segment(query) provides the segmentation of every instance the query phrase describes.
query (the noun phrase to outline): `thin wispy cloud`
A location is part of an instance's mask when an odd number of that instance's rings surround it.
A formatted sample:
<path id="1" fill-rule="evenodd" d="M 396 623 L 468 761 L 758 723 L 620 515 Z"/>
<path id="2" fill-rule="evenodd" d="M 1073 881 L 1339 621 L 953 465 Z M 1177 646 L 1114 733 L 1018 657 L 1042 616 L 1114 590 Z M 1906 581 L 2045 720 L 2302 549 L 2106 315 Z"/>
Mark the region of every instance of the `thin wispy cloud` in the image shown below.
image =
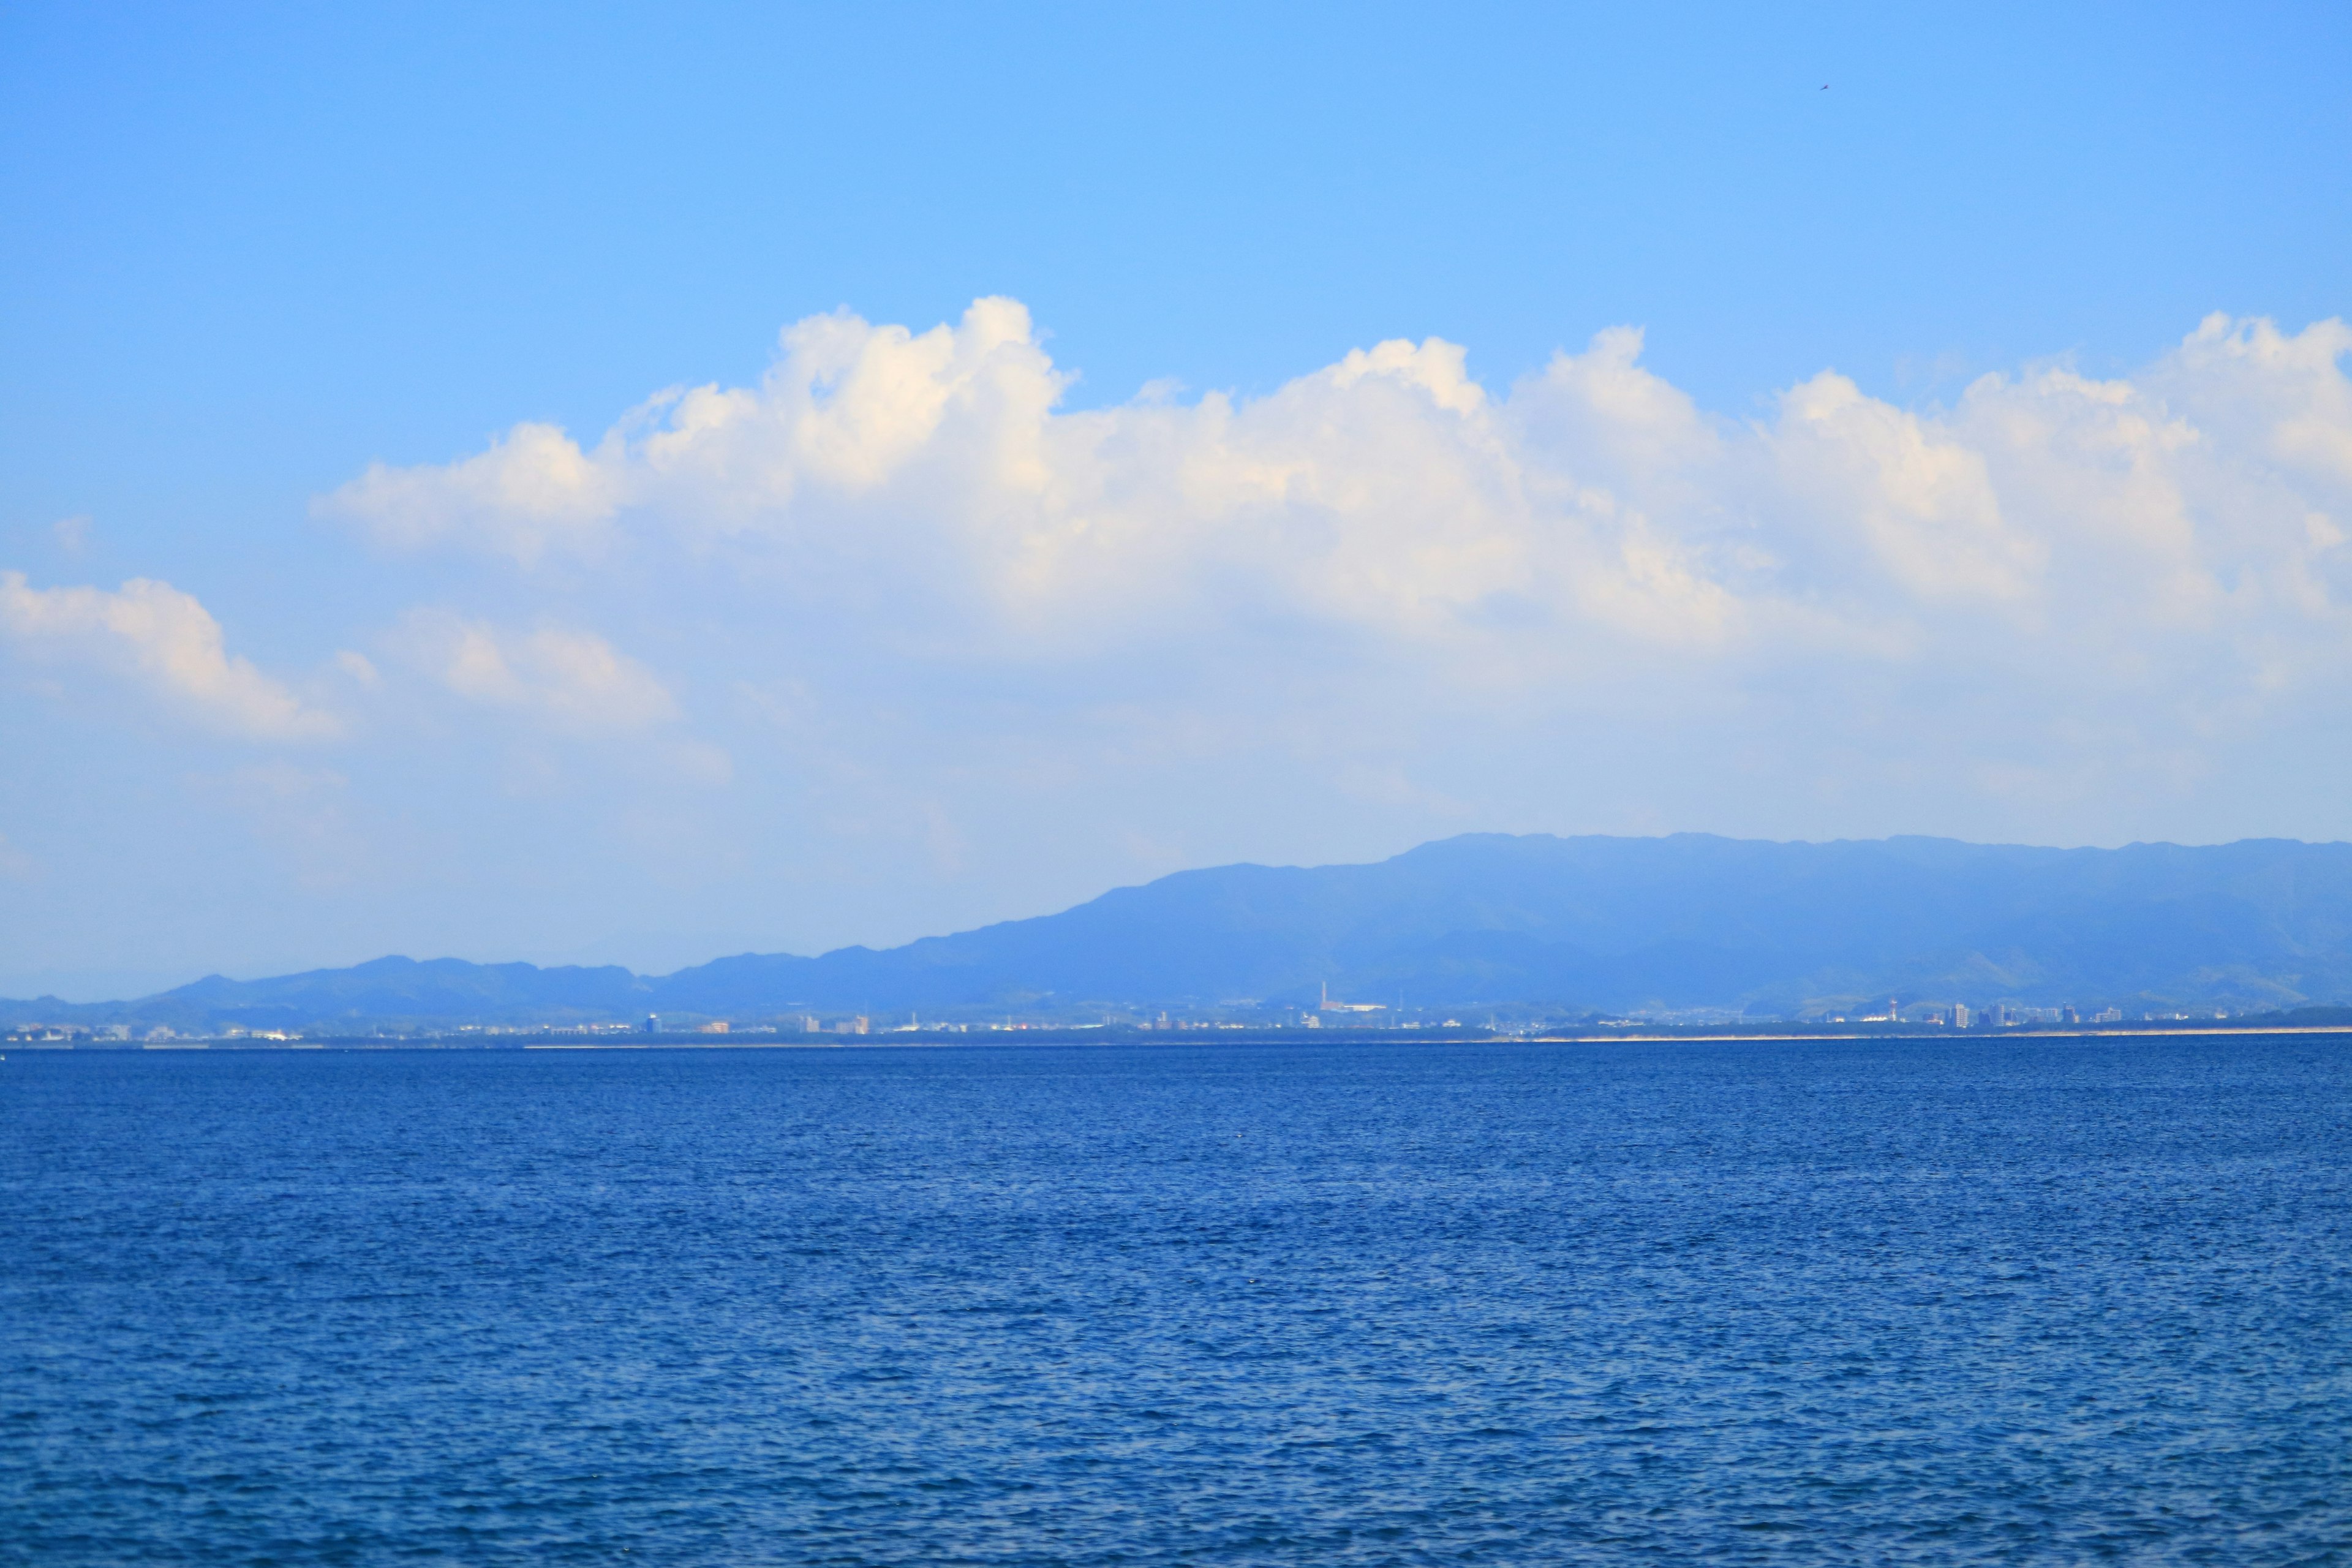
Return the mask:
<path id="1" fill-rule="evenodd" d="M 440 686 L 464 701 L 514 711 L 563 731 L 585 734 L 625 733 L 677 718 L 675 700 L 651 672 L 594 634 L 544 625 L 519 632 L 466 619 L 446 612 L 421 610 L 407 616 L 393 639 L 395 646 Z"/>

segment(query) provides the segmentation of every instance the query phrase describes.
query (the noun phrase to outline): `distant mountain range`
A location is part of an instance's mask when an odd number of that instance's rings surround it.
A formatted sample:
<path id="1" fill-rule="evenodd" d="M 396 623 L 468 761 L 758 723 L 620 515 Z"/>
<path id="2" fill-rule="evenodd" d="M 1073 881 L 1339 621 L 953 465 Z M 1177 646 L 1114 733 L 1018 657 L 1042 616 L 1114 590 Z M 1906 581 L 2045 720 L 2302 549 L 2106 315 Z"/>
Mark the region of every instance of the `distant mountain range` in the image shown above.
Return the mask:
<path id="1" fill-rule="evenodd" d="M 2063 850 L 1922 838 L 1783 844 L 1686 835 L 1653 838 L 1465 836 L 1430 844 L 1377 864 L 1298 868 L 1239 865 L 1175 874 L 1064 911 L 878 951 L 856 946 L 812 957 L 743 954 L 653 978 L 625 970 L 385 958 L 353 967 L 243 982 L 215 976 L 150 997 L 121 1003 L 0 1002 L 0 1023 L 309 1028 L 706 1017 L 755 1020 L 795 1014 L 1074 1012 L 1088 1007 L 1301 1006 L 1321 996 L 1423 1008 L 1538 1005 L 1566 1014 L 1717 1008 L 1782 1016 L 1905 1000 L 2244 1010 L 2352 1001 L 2352 845 L 2259 839 L 2218 847 Z"/>

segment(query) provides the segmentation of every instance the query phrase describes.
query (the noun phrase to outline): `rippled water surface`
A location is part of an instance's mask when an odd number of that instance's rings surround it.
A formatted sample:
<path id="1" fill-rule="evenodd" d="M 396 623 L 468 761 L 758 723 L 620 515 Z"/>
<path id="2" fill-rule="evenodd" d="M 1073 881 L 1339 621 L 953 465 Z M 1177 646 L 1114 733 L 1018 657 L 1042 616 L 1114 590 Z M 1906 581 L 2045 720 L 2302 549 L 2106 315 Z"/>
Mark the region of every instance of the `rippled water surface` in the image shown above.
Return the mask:
<path id="1" fill-rule="evenodd" d="M 37 1563 L 2330 1563 L 2352 1558 L 2352 1045 L 2312 1037 L 2159 1041 L 665 1052 L 8 1054 L 0 1082 L 0 1560 Z"/>

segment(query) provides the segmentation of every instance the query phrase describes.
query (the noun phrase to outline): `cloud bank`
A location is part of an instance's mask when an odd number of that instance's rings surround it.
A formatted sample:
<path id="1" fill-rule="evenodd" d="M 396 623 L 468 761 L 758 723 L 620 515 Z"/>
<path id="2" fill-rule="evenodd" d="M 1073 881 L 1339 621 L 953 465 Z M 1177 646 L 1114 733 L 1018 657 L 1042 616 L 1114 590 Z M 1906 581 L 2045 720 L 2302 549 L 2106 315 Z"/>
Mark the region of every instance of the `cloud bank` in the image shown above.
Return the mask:
<path id="1" fill-rule="evenodd" d="M 677 389 L 650 399 L 591 444 L 529 423 L 451 465 L 373 468 L 319 504 L 390 548 L 483 552 L 541 572 L 558 559 L 640 572 L 667 553 L 724 559 L 803 599 L 857 611 L 897 605 L 957 657 L 1084 658 L 1276 628 L 1387 652 L 1443 683 L 1480 689 L 1616 682 L 1633 666 L 1747 685 L 1800 667 L 1870 667 L 1945 681 L 1970 670 L 2043 708 L 2054 684 L 2084 701 L 2137 689 L 2181 724 L 2211 724 L 2346 675 L 2352 574 L 2352 395 L 2341 365 L 2352 331 L 2332 320 L 2287 334 L 2267 321 L 2210 318 L 2171 353 L 2130 378 L 2094 379 L 2059 363 L 1981 378 L 1948 408 L 1899 408 L 1828 371 L 1786 391 L 1758 418 L 1714 416 L 1641 364 L 1641 332 L 1612 329 L 1496 395 L 1471 378 L 1457 345 L 1384 342 L 1256 399 L 1145 397 L 1105 410 L 1065 410 L 1068 386 L 1017 302 L 983 299 L 957 323 L 919 333 L 835 314 L 796 324 L 757 386 Z"/>

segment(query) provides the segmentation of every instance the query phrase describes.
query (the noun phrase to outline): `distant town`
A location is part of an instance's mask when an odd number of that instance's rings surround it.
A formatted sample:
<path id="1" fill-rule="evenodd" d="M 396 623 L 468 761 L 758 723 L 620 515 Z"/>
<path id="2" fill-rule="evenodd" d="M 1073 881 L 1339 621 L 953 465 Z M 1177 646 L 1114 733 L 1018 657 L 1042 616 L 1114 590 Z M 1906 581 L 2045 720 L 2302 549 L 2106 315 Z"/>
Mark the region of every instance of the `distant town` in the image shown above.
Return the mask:
<path id="1" fill-rule="evenodd" d="M 205 1030 L 115 1024 L 21 1023 L 0 1032 L 0 1043 L 51 1047 L 286 1047 L 319 1042 L 474 1044 L 543 1041 L 618 1045 L 647 1043 L 722 1045 L 947 1042 L 1010 1035 L 1071 1039 L 1109 1039 L 1173 1033 L 1213 1033 L 1234 1038 L 1314 1031 L 1444 1038 L 1602 1038 L 1640 1033 L 1769 1035 L 1936 1034 L 2205 1028 L 2328 1027 L 2352 1026 L 2352 1009 L 2323 1006 L 2259 1013 L 2142 1009 L 2128 1016 L 2122 1007 L 1929 1002 L 1811 1009 L 1794 1016 L 1769 1017 L 1710 1009 L 1638 1011 L 1617 1015 L 1519 1007 L 1473 1012 L 1413 1009 L 1402 1004 L 1342 1001 L 1326 996 L 1306 1007 L 1277 1007 L 1245 999 L 1194 1009 L 1039 1007 L 974 1016 L 963 1008 L 950 1016 L 794 1013 L 742 1018 L 657 1013 L 624 1020 L 346 1020 L 286 1028 L 229 1025 Z"/>

